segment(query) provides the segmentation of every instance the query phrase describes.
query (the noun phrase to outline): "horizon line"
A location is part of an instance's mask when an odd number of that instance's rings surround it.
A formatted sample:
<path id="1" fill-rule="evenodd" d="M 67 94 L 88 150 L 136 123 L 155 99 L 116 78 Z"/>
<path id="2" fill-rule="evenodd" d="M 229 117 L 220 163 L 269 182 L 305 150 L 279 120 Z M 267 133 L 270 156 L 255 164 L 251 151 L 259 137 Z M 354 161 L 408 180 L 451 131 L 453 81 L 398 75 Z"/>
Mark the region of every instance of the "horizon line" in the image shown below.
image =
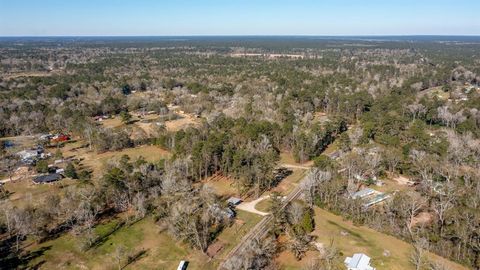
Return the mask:
<path id="1" fill-rule="evenodd" d="M 342 34 L 334 35 L 312 34 L 217 34 L 187 34 L 185 35 L 0 35 L 0 38 L 25 38 L 58 37 L 480 37 L 480 34 Z"/>

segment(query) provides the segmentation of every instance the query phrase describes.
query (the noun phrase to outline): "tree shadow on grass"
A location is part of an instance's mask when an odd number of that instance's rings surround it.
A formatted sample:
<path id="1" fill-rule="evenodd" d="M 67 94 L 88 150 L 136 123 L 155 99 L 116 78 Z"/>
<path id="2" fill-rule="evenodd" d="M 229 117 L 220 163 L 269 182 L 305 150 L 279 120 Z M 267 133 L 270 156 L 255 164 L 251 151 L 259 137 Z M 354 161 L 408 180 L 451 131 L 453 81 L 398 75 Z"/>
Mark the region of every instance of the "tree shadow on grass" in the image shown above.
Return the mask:
<path id="1" fill-rule="evenodd" d="M 143 258 L 147 256 L 147 254 L 148 250 L 143 250 L 143 249 L 128 257 L 127 262 L 121 269 L 125 269 L 128 266 Z"/>
<path id="2" fill-rule="evenodd" d="M 347 228 L 335 222 L 331 221 L 326 221 L 330 224 L 335 226 L 341 230 L 347 232 L 348 234 L 361 241 L 368 244 L 370 242 L 362 236 L 362 235 Z"/>
<path id="3" fill-rule="evenodd" d="M 112 235 L 120 229 L 125 225 L 125 221 L 121 221 L 113 228 L 109 231 L 102 235 L 98 237 L 97 238 L 87 250 L 98 247 L 105 243 L 109 238 Z"/>
<path id="4" fill-rule="evenodd" d="M 51 249 L 51 246 L 46 246 L 38 249 L 34 251 L 28 252 L 23 251 L 15 252 L 11 252 L 0 257 L 0 270 L 7 269 L 38 269 L 45 263 L 44 259 L 38 262 L 33 265 L 28 265 L 31 261 L 41 256 L 47 251 Z"/>

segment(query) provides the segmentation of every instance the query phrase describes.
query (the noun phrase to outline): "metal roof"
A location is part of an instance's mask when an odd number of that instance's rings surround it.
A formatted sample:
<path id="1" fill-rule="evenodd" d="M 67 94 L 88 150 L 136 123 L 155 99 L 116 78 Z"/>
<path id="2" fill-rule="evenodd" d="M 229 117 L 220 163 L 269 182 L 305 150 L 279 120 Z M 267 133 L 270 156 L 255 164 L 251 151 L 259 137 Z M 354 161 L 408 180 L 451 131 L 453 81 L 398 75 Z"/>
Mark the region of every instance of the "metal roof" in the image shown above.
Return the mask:
<path id="1" fill-rule="evenodd" d="M 233 197 L 230 198 L 226 201 L 231 204 L 236 205 L 240 204 L 243 201 L 239 198 Z"/>
<path id="2" fill-rule="evenodd" d="M 55 173 L 54 174 L 44 175 L 35 177 L 33 180 L 36 183 L 48 183 L 52 182 L 57 181 L 63 177 L 59 174 Z"/>
<path id="3" fill-rule="evenodd" d="M 347 265 L 348 268 L 361 269 L 370 269 L 369 263 L 371 258 L 366 255 L 361 253 L 356 253 L 358 254 L 354 254 L 352 258 L 346 258 L 351 260 L 348 260 Z"/>
<path id="4" fill-rule="evenodd" d="M 370 195 L 376 192 L 375 190 L 368 188 L 366 188 L 357 192 L 352 195 L 352 198 L 362 198 L 366 196 Z"/>

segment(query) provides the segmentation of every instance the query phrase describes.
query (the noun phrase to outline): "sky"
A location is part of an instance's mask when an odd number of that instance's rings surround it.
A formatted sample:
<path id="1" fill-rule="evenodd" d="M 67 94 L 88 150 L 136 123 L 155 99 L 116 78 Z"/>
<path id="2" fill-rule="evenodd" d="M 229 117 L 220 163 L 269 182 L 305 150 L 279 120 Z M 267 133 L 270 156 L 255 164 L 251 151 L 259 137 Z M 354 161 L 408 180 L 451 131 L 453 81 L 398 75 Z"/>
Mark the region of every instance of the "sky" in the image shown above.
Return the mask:
<path id="1" fill-rule="evenodd" d="M 377 35 L 480 35 L 480 0 L 297 0 L 137 0 L 0 0 L 0 36 L 174 36 L 197 35 Z"/>

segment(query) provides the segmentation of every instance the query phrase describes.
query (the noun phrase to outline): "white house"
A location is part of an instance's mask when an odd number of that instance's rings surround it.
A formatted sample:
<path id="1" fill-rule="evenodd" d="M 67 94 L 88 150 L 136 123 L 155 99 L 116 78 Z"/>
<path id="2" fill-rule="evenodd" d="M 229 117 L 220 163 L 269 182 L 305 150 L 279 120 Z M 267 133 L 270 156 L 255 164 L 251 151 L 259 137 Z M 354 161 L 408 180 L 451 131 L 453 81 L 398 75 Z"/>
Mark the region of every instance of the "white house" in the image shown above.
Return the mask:
<path id="1" fill-rule="evenodd" d="M 355 254 L 351 257 L 347 257 L 344 262 L 347 268 L 347 270 L 374 270 L 376 269 L 371 266 L 370 265 L 370 257 L 362 253 L 359 253 Z"/>

